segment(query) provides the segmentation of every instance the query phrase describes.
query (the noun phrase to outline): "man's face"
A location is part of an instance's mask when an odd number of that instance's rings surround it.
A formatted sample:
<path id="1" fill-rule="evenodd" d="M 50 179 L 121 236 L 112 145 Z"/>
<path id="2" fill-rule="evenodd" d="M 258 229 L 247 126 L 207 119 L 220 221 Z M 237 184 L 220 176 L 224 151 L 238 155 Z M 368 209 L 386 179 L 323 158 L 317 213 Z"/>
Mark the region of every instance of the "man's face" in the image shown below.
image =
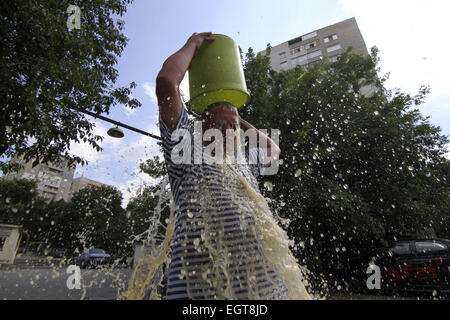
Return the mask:
<path id="1" fill-rule="evenodd" d="M 206 118 L 203 123 L 203 130 L 214 129 L 219 129 L 222 133 L 224 147 L 224 151 L 226 151 L 227 135 L 226 136 L 227 130 L 233 130 L 228 133 L 228 139 L 232 139 L 232 144 L 236 150 L 238 144 L 239 128 L 240 118 L 238 113 L 236 109 L 231 109 L 226 106 L 219 105 L 209 110 Z M 229 134 L 232 132 L 234 132 L 233 134 Z"/>

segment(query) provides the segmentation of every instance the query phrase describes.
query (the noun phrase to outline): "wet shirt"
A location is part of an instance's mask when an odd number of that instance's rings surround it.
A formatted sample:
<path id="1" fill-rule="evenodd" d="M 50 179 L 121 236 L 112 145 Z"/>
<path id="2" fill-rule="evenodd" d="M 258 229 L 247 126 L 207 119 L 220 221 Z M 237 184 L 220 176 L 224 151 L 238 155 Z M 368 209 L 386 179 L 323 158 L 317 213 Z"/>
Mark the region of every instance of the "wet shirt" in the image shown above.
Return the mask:
<path id="1" fill-rule="evenodd" d="M 262 242 L 255 227 L 250 201 L 234 173 L 239 172 L 253 189 L 259 192 L 255 174 L 259 174 L 265 155 L 261 149 L 252 149 L 248 152 L 247 160 L 256 165 L 236 164 L 233 169 L 226 165 L 215 164 L 211 161 L 204 161 L 200 164 L 194 164 L 195 145 L 185 108 L 184 107 L 173 133 L 170 132 L 164 122 L 160 118 L 160 127 L 165 160 L 176 208 L 175 234 L 171 244 L 172 251 L 169 265 L 166 274 L 168 280 L 166 298 L 170 300 L 175 299 L 282 299 L 286 291 L 285 286 L 271 266 L 266 262 L 261 248 Z M 190 138 L 180 137 L 175 134 L 177 129 L 185 130 Z M 174 163 L 173 153 L 184 159 L 183 163 Z M 195 150 L 202 153 L 203 149 Z"/>

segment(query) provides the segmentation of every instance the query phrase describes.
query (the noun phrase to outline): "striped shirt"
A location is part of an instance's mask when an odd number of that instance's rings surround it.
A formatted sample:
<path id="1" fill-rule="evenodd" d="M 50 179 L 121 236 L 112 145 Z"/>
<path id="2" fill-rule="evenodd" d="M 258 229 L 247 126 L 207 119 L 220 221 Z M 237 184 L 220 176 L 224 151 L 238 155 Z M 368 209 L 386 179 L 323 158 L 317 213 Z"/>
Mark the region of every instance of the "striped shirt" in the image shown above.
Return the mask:
<path id="1" fill-rule="evenodd" d="M 277 273 L 267 264 L 261 249 L 262 242 L 259 238 L 249 206 L 250 201 L 237 177 L 227 170 L 227 166 L 212 164 L 212 161 L 204 161 L 200 164 L 194 164 L 194 151 L 193 134 L 184 106 L 175 129 L 186 129 L 193 139 L 172 139 L 172 134 L 160 117 L 160 127 L 165 161 L 176 209 L 175 218 L 175 233 L 171 245 L 172 252 L 166 276 L 168 280 L 166 298 L 170 300 L 177 299 L 282 299 L 286 292 L 286 288 Z M 265 154 L 261 149 L 251 149 L 246 156 L 249 162 L 257 165 L 240 164 L 234 166 L 258 193 L 260 191 L 255 177 L 261 169 L 260 160 L 264 160 Z M 173 150 L 181 151 L 184 143 L 190 143 L 191 154 L 178 153 L 183 157 L 191 160 L 190 164 L 177 164 L 172 161 Z"/>

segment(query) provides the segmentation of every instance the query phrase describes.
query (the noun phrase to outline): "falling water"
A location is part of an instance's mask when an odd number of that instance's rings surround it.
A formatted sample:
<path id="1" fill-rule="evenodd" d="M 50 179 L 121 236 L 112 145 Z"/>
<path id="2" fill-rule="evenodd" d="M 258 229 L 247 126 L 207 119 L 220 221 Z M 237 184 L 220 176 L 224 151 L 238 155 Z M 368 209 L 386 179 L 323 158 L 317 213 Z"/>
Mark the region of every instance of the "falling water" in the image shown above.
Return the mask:
<path id="1" fill-rule="evenodd" d="M 196 291 L 200 288 L 205 288 L 205 284 L 208 289 L 201 289 L 204 297 L 211 297 L 215 299 L 238 299 L 242 298 L 232 286 L 232 279 L 244 269 L 245 279 L 241 280 L 240 286 L 248 288 L 247 299 L 263 299 L 257 288 L 256 276 L 257 272 L 254 262 L 263 260 L 265 265 L 270 266 L 278 276 L 275 280 L 271 280 L 276 288 L 284 288 L 283 295 L 280 289 L 276 296 L 283 299 L 312 299 L 305 288 L 307 284 L 302 272 L 289 248 L 293 244 L 274 218 L 265 198 L 248 183 L 245 172 L 240 172 L 232 164 L 218 165 L 220 175 L 219 180 L 236 200 L 234 204 L 239 206 L 241 228 L 254 239 L 257 244 L 255 249 L 250 252 L 241 246 L 238 253 L 234 253 L 224 244 L 225 230 L 224 225 L 210 213 L 206 214 L 205 210 L 193 212 L 187 211 L 185 219 L 181 219 L 181 228 L 201 228 L 201 237 L 189 242 L 184 242 L 185 248 L 192 247 L 200 254 L 208 254 L 212 262 L 201 266 L 188 266 L 181 270 L 180 276 L 186 279 L 188 293 Z M 155 209 L 150 228 L 145 234 L 144 249 L 144 257 L 138 261 L 130 279 L 127 291 L 124 295 L 126 299 L 165 299 L 157 291 L 163 285 L 164 271 L 170 265 L 170 249 L 176 223 L 181 214 L 175 209 L 166 177 L 158 195 L 158 204 Z M 201 208 L 214 208 L 218 201 L 205 191 L 208 186 L 199 181 L 195 198 L 183 199 L 187 201 L 201 203 Z M 170 197 L 170 216 L 168 220 L 164 239 L 161 244 L 156 243 L 158 229 L 161 225 L 161 213 L 165 203 Z M 215 290 L 211 296 L 211 286 Z"/>
<path id="2" fill-rule="evenodd" d="M 143 245 L 144 256 L 137 263 L 130 278 L 128 288 L 124 295 L 127 300 L 138 300 L 142 299 L 159 300 L 161 297 L 158 292 L 158 287 L 162 286 L 164 272 L 162 267 L 169 262 L 170 242 L 174 233 L 175 223 L 174 214 L 173 199 L 168 188 L 168 177 L 165 177 L 161 183 L 160 188 L 157 193 L 158 199 L 158 203 L 154 210 L 149 229 L 139 237 L 146 236 Z M 161 214 L 165 204 L 169 199 L 170 215 L 167 222 L 165 237 L 162 243 L 158 245 L 156 241 L 159 228 L 164 225 L 161 221 Z"/>

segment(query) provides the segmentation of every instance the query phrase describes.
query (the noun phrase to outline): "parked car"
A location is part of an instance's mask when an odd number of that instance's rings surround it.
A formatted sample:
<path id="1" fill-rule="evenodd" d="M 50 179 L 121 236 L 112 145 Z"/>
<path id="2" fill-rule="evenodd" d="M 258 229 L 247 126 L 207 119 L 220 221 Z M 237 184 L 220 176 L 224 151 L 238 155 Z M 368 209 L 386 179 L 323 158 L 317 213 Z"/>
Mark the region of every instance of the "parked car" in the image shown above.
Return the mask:
<path id="1" fill-rule="evenodd" d="M 52 256 L 55 258 L 65 258 L 66 254 L 66 250 L 63 248 L 56 248 L 52 250 Z"/>
<path id="2" fill-rule="evenodd" d="M 374 261 L 375 264 L 380 267 L 381 275 L 381 289 L 399 291 L 423 291 L 450 292 L 450 240 L 444 239 L 414 239 L 396 242 L 390 249 L 380 253 Z"/>
<path id="3" fill-rule="evenodd" d="M 106 253 L 103 249 L 93 248 L 89 249 L 86 249 L 81 255 L 76 258 L 76 264 L 80 266 L 82 268 L 89 267 L 93 267 L 101 265 L 108 265 L 112 264 L 112 260 L 110 255 Z"/>

